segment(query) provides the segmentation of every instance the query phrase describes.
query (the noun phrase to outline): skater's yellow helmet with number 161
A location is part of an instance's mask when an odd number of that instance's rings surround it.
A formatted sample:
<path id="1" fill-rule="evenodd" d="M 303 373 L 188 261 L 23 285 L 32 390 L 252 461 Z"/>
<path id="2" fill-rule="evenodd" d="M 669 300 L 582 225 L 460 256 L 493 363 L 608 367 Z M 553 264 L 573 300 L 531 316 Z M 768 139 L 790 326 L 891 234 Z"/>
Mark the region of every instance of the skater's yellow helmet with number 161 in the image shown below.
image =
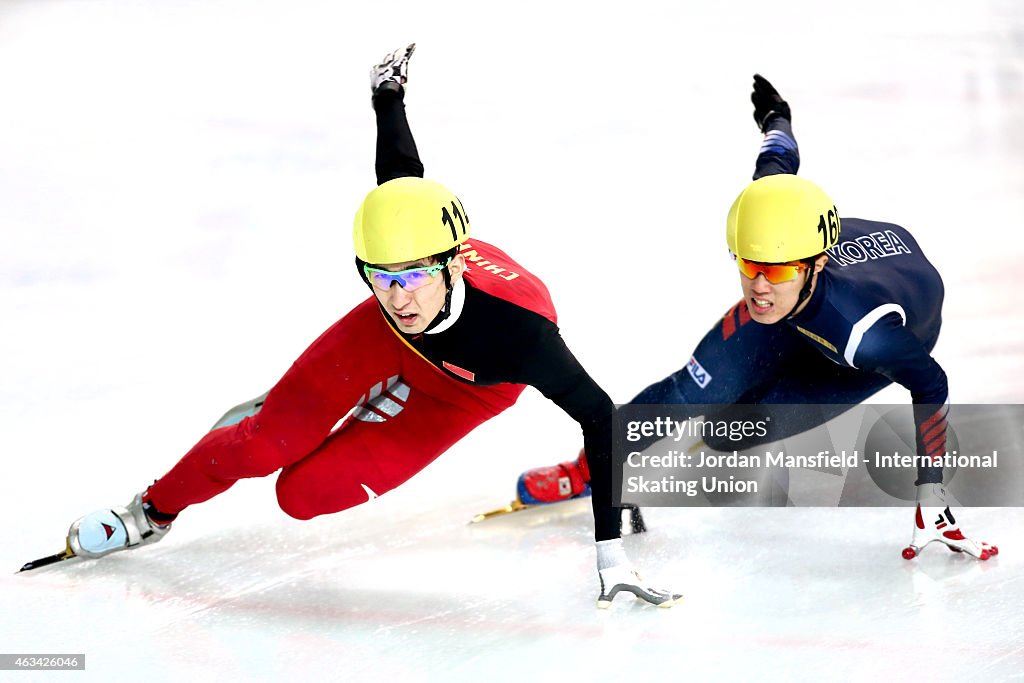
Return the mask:
<path id="1" fill-rule="evenodd" d="M 417 177 L 402 177 L 383 183 L 368 194 L 357 211 L 354 222 L 353 239 L 357 257 L 368 264 L 387 264 L 414 261 L 448 251 L 467 240 L 470 235 L 469 218 L 457 197 L 449 190 L 437 182 Z"/>
<path id="2" fill-rule="evenodd" d="M 763 177 L 750 183 L 740 194 L 731 207 L 727 221 L 727 240 L 730 251 L 740 258 L 765 263 L 784 263 L 813 257 L 838 244 L 841 226 L 837 209 L 829 196 L 817 185 L 796 175 L 778 174 Z"/>

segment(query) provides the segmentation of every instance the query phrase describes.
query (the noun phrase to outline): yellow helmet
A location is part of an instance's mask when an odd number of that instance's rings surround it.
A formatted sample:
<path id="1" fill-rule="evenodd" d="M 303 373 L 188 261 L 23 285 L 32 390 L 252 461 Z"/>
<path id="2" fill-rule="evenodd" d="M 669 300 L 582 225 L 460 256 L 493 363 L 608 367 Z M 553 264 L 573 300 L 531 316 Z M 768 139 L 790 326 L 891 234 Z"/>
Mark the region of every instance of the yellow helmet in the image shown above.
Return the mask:
<path id="1" fill-rule="evenodd" d="M 841 230 L 841 225 L 837 209 L 827 194 L 815 184 L 796 175 L 778 174 L 763 177 L 750 183 L 740 194 L 731 207 L 727 220 L 727 240 L 730 251 L 743 259 L 768 263 L 784 263 L 816 256 L 838 243 Z"/>
<path id="2" fill-rule="evenodd" d="M 357 257 L 368 264 L 386 264 L 412 261 L 448 251 L 467 240 L 470 235 L 469 218 L 457 197 L 439 183 L 417 177 L 401 177 L 386 182 L 369 192 L 357 212 L 354 220 L 353 239 Z"/>

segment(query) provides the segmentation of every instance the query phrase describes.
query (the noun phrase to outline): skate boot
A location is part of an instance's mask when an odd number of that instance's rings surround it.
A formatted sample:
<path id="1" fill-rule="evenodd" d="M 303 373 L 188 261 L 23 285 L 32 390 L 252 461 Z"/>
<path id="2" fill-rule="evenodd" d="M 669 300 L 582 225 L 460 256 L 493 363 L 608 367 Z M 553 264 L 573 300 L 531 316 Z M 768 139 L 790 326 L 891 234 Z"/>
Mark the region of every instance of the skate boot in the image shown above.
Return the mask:
<path id="1" fill-rule="evenodd" d="M 564 462 L 554 466 L 533 468 L 521 474 L 517 482 L 517 490 L 518 500 L 524 504 L 531 505 L 554 503 L 589 494 L 590 490 L 588 482 L 590 477 L 585 456 L 582 450 L 577 460 Z"/>
<path id="2" fill-rule="evenodd" d="M 415 42 L 404 48 L 400 48 L 389 54 L 378 64 L 374 65 L 370 72 L 371 92 L 375 94 L 380 89 L 398 90 L 407 82 L 408 62 L 415 49 Z"/>
<path id="3" fill-rule="evenodd" d="M 127 506 L 101 510 L 89 514 L 74 522 L 69 529 L 67 543 L 74 555 L 85 558 L 97 558 L 114 552 L 157 542 L 171 529 L 170 521 L 159 523 L 151 520 L 146 511 L 147 504 L 143 502 L 143 494 L 139 493 Z"/>
<path id="4" fill-rule="evenodd" d="M 948 495 L 943 484 L 922 484 L 917 487 L 917 504 L 914 529 L 911 544 L 901 552 L 904 559 L 910 560 L 917 556 L 925 546 L 934 541 L 943 542 L 952 552 L 965 552 L 975 558 L 984 561 L 998 554 L 998 547 L 986 543 L 973 540 L 963 535 L 947 503 Z"/>
<path id="5" fill-rule="evenodd" d="M 521 474 L 517 482 L 517 499 L 514 504 L 528 506 L 555 503 L 576 498 L 591 495 L 589 468 L 585 452 L 582 448 L 576 461 L 567 461 L 555 466 L 533 468 Z M 628 504 L 621 506 L 624 518 L 620 524 L 624 533 L 642 533 L 647 531 L 646 525 L 639 507 Z"/>

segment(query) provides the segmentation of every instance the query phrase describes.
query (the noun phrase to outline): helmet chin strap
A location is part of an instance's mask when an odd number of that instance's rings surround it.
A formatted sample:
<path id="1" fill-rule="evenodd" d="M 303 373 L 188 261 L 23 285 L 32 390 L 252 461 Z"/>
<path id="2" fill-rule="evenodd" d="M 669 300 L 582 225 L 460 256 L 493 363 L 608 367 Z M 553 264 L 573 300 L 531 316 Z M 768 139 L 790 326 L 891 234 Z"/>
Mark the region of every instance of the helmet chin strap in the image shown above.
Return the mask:
<path id="1" fill-rule="evenodd" d="M 787 315 L 783 319 L 789 320 L 795 315 L 797 310 L 810 295 L 815 272 L 813 264 L 808 270 L 808 275 L 805 280 L 805 282 L 799 293 L 797 302 Z"/>
<path id="2" fill-rule="evenodd" d="M 449 269 L 446 266 L 442 272 L 446 289 L 445 301 L 443 306 L 437 315 L 423 331 L 424 334 L 435 328 L 449 318 L 451 314 L 451 301 L 454 288 Z"/>

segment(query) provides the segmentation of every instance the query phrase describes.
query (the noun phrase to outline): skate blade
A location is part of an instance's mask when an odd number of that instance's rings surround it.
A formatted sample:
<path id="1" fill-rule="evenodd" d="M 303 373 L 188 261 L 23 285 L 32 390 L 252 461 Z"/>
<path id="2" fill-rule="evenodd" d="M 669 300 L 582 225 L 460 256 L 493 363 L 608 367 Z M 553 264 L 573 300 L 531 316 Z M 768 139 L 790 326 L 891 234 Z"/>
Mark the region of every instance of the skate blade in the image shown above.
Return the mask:
<path id="1" fill-rule="evenodd" d="M 909 560 L 919 556 L 924 548 L 934 542 L 946 547 L 951 552 L 965 555 L 979 561 L 986 561 L 998 555 L 999 551 L 998 547 L 992 545 L 985 542 L 980 542 L 980 552 L 976 554 L 966 547 L 961 547 L 938 538 L 931 539 L 919 546 L 912 544 L 906 547 L 903 551 L 903 558 Z"/>
<path id="2" fill-rule="evenodd" d="M 657 605 L 660 608 L 670 608 L 683 602 L 685 596 L 680 595 L 661 603 Z"/>
<path id="3" fill-rule="evenodd" d="M 684 596 L 681 595 L 676 598 L 664 601 L 655 606 L 659 608 L 670 608 L 683 602 Z M 597 600 L 597 607 L 600 609 L 608 609 L 612 603 L 612 599 L 606 599 L 602 598 Z M 638 600 L 650 603 L 650 602 L 641 598 L 634 596 Z"/>
<path id="4" fill-rule="evenodd" d="M 683 602 L 685 596 L 682 594 L 671 594 L 673 597 L 656 601 L 651 598 L 659 597 L 654 594 L 634 587 L 617 585 L 609 594 L 599 596 L 597 603 L 598 609 L 606 609 L 610 607 L 615 597 L 620 593 L 628 593 L 633 595 L 635 599 L 655 606 L 659 608 L 670 608 L 675 605 Z"/>
<path id="5" fill-rule="evenodd" d="M 474 516 L 470 521 L 471 524 L 478 523 L 496 517 L 528 509 L 535 506 L 524 504 L 517 499 L 511 502 L 507 505 L 501 508 L 481 513 Z"/>
<path id="6" fill-rule="evenodd" d="M 68 543 L 63 551 L 55 554 L 48 556 L 26 563 L 22 567 L 17 573 L 28 571 L 46 566 L 62 561 L 76 557 Z"/>

